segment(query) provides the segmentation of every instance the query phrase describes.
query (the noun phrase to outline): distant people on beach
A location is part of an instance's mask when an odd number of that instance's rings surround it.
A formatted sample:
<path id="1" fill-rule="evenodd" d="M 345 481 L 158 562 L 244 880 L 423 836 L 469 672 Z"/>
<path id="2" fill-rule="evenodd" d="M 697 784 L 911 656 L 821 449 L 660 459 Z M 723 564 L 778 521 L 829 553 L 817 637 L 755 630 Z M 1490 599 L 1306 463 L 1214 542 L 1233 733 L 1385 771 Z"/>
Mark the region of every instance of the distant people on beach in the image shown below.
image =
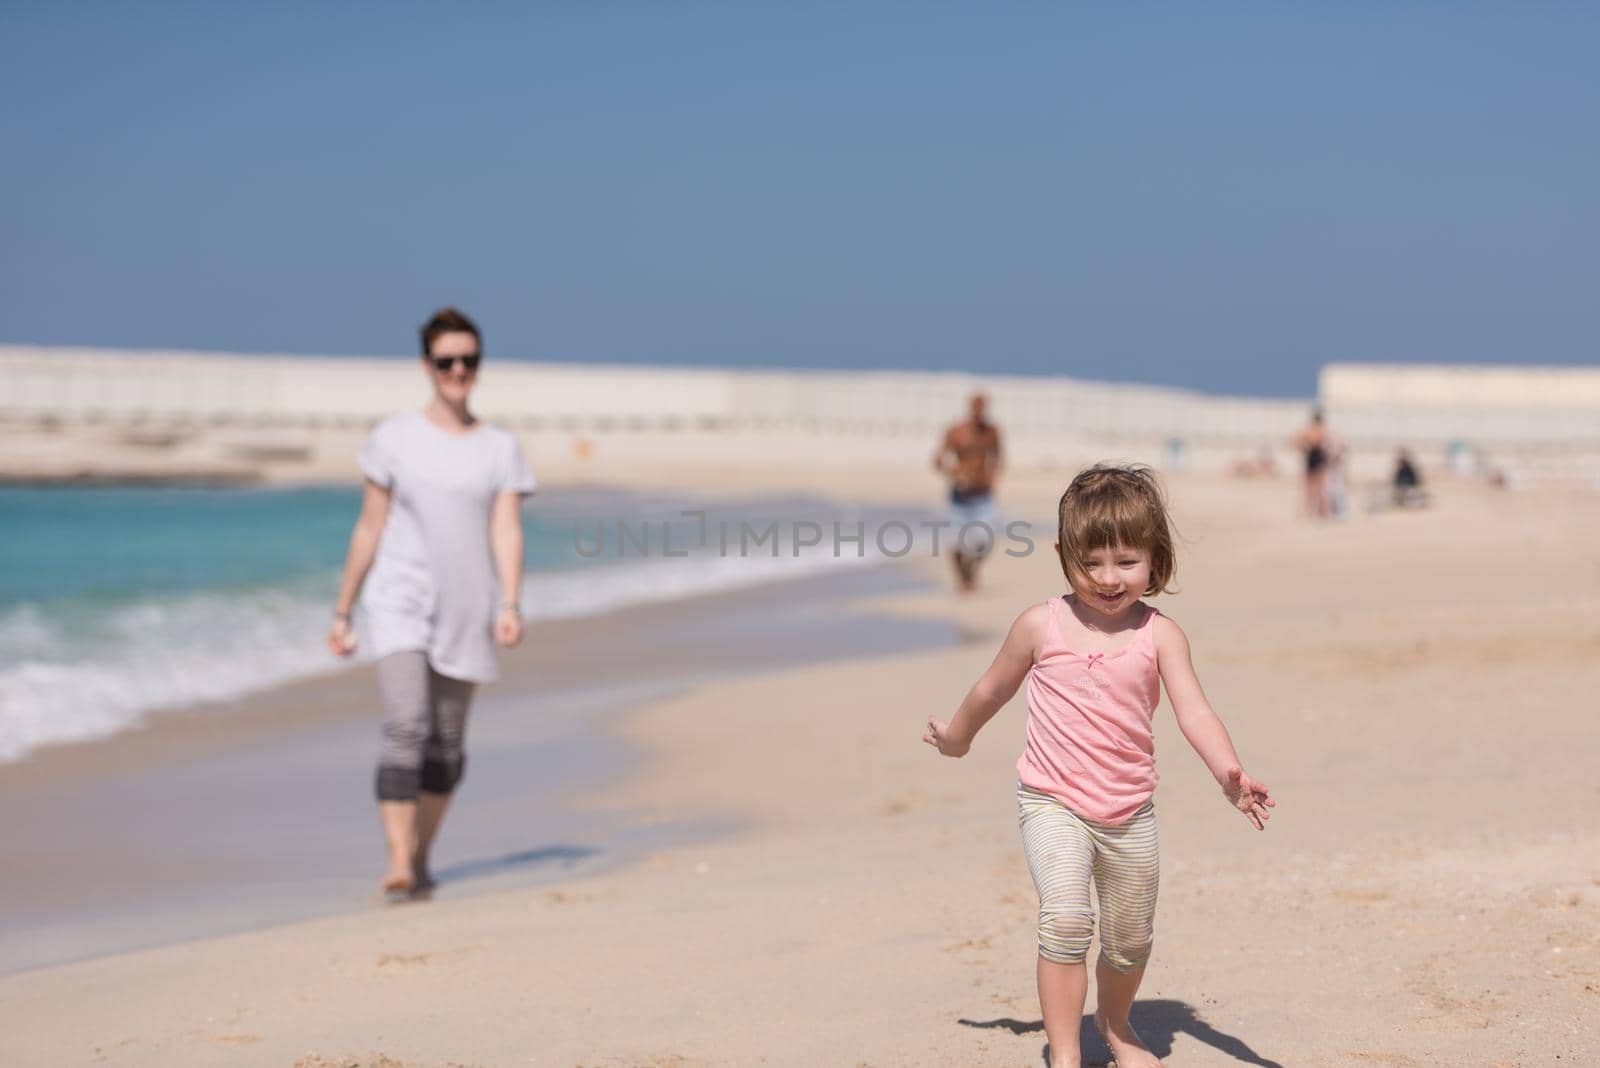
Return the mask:
<path id="1" fill-rule="evenodd" d="M 375 788 L 389 858 L 381 889 L 390 894 L 421 894 L 433 888 L 430 853 L 453 793 L 463 777 L 465 721 L 477 686 L 498 678 L 497 646 L 517 646 L 524 629 L 519 604 L 523 561 L 522 498 L 534 492 L 535 481 L 513 434 L 477 418 L 468 407 L 482 358 L 481 334 L 470 318 L 451 307 L 434 314 L 421 329 L 421 368 L 433 392 L 427 407 L 387 418 L 374 429 L 357 460 L 366 480 L 361 511 L 352 535 L 327 643 L 335 655 L 348 658 L 357 648 L 351 614 L 359 594 L 374 658 L 383 716 Z"/>
<path id="2" fill-rule="evenodd" d="M 1233 477 L 1242 479 L 1273 478 L 1277 475 L 1277 464 L 1270 449 L 1264 447 L 1257 451 L 1256 457 L 1235 459 L 1229 468 L 1229 472 Z"/>
<path id="3" fill-rule="evenodd" d="M 1396 508 L 1420 508 L 1428 505 L 1428 494 L 1424 487 L 1420 470 L 1413 456 L 1408 449 L 1402 447 L 1398 452 L 1395 467 L 1391 477 L 1391 505 Z"/>
<path id="4" fill-rule="evenodd" d="M 948 480 L 953 540 L 953 561 L 959 588 L 966 592 L 975 588 L 978 566 L 994 545 L 994 532 L 998 519 L 993 503 L 993 492 L 1001 461 L 1001 438 L 997 427 L 987 419 L 987 397 L 980 392 L 970 397 L 968 417 L 947 430 L 933 459 L 934 468 Z"/>
<path id="5" fill-rule="evenodd" d="M 1026 745 L 1018 764 L 1017 795 L 1024 851 L 1039 897 L 1036 978 L 1052 1066 L 1079 1065 L 1079 1029 L 1087 991 L 1086 957 L 1094 931 L 1091 883 L 1100 909 L 1095 1025 L 1123 1068 L 1147 1068 L 1160 1064 L 1130 1024 L 1129 1013 L 1151 953 L 1159 867 L 1153 794 L 1157 781 L 1151 720 L 1164 685 L 1180 730 L 1212 773 L 1225 800 L 1260 831 L 1275 804 L 1266 785 L 1246 774 L 1227 731 L 1202 692 L 1183 630 L 1141 598 L 1168 591 L 1175 574 L 1174 538 L 1161 488 L 1148 468 L 1098 465 L 1077 475 L 1058 504 L 1058 555 L 1071 592 L 1028 608 L 1017 617 L 992 664 L 966 695 L 949 723 L 930 716 L 922 740 L 948 757 L 965 756 L 980 729 L 1010 700 L 1025 679 L 1029 685 Z"/>
<path id="6" fill-rule="evenodd" d="M 1327 430 L 1321 409 L 1313 411 L 1307 426 L 1291 442 L 1302 454 L 1304 462 L 1303 475 L 1303 506 L 1307 515 L 1313 518 L 1328 518 L 1334 515 L 1335 499 L 1331 491 L 1340 489 L 1342 484 L 1333 479 L 1336 466 L 1341 460 L 1339 444 Z"/>
<path id="7" fill-rule="evenodd" d="M 1347 450 L 1343 441 L 1335 436 L 1330 435 L 1328 441 L 1328 455 L 1326 481 L 1327 514 L 1330 519 L 1345 519 L 1351 512 L 1349 486 L 1346 475 Z"/>

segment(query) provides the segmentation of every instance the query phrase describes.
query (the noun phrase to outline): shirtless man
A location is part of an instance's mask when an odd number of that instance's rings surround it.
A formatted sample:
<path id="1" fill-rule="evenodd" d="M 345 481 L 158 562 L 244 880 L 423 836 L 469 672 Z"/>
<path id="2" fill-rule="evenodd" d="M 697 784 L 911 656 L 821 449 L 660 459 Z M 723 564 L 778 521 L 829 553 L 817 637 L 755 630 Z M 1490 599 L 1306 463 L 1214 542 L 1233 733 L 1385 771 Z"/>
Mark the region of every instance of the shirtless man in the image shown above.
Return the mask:
<path id="1" fill-rule="evenodd" d="M 968 418 L 947 430 L 933 461 L 935 469 L 949 480 L 953 527 L 956 535 L 954 561 L 959 586 L 964 592 L 974 589 L 977 566 L 993 545 L 993 533 L 997 520 L 992 503 L 993 486 L 1000 466 L 1001 448 L 999 430 L 985 419 L 986 397 L 978 392 L 971 397 Z"/>

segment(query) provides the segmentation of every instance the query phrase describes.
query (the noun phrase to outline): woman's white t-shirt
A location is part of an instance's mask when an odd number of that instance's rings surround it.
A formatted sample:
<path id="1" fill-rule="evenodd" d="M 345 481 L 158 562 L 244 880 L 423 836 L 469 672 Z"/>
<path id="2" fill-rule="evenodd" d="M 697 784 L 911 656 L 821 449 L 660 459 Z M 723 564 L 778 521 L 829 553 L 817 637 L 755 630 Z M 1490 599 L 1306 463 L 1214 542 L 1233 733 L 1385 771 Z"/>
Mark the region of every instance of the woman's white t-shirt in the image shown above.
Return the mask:
<path id="1" fill-rule="evenodd" d="M 492 504 L 500 493 L 533 494 L 536 484 L 515 437 L 502 427 L 480 422 L 473 431 L 458 434 L 439 428 L 419 410 L 387 418 L 375 428 L 357 460 L 367 479 L 391 491 L 391 505 L 375 561 L 362 591 L 370 648 L 377 657 L 401 650 L 424 650 L 433 669 L 442 675 L 473 682 L 489 682 L 499 677 L 493 625 L 499 599 L 489 534 Z"/>

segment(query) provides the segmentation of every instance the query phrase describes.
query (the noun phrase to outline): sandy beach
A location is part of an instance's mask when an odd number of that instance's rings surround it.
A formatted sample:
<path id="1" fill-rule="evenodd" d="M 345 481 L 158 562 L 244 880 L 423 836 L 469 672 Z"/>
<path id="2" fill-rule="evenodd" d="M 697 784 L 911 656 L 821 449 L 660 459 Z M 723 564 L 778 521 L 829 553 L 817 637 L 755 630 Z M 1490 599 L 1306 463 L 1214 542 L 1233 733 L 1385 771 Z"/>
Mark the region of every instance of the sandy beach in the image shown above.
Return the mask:
<path id="1" fill-rule="evenodd" d="M 820 661 L 698 683 L 607 722 L 636 759 L 625 776 L 565 800 L 593 814 L 649 812 L 662 821 L 727 830 L 645 851 L 616 867 L 492 893 L 463 893 L 21 972 L 0 979 L 7 1063 L 34 1065 L 295 1065 L 299 1068 L 539 1065 L 1040 1065 L 1044 1038 L 1033 987 L 1034 900 L 1018 840 L 1012 790 L 1025 713 L 1021 697 L 995 719 L 965 761 L 942 760 L 917 740 L 925 716 L 952 711 L 1019 610 L 1063 588 L 1047 543 L 1029 557 L 991 559 L 978 595 L 958 599 L 933 561 L 917 563 L 935 584 L 828 605 L 828 610 L 941 621 L 969 639 L 959 644 Z M 1259 835 L 1227 806 L 1163 708 L 1157 715 L 1163 874 L 1155 954 L 1133 1021 L 1170 1065 L 1581 1065 L 1600 1061 L 1600 847 L 1594 693 L 1600 688 L 1600 565 L 1592 554 L 1600 494 L 1548 485 L 1514 493 L 1443 483 L 1435 509 L 1314 527 L 1292 515 L 1293 484 L 1176 476 L 1169 484 L 1182 537 L 1179 595 L 1156 602 L 1187 628 L 1202 678 L 1250 770 L 1280 798 L 1270 830 Z M 830 471 L 772 478 L 857 499 L 927 501 L 927 478 Z M 1044 531 L 1061 476 L 1020 474 L 1004 483 L 1003 504 Z M 682 485 L 715 485 L 714 472 L 680 471 Z"/>
<path id="2" fill-rule="evenodd" d="M 8 3 L 0 7 L 5 143 L 0 265 L 0 1068 L 1600 1068 L 1600 320 L 1593 295 L 1600 167 L 1600 5 L 1356 5 L 384 4 Z"/>

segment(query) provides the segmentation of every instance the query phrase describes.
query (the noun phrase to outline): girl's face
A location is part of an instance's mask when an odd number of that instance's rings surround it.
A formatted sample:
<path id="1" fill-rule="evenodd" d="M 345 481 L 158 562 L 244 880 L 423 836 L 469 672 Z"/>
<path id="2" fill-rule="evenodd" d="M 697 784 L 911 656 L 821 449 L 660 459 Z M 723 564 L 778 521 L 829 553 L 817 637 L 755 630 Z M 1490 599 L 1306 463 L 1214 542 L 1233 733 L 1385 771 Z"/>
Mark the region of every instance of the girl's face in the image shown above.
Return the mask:
<path id="1" fill-rule="evenodd" d="M 1068 569 L 1069 582 L 1083 606 L 1104 617 L 1116 617 L 1134 605 L 1148 587 L 1151 575 L 1151 559 L 1148 550 L 1114 546 L 1089 551 L 1079 565 Z"/>

